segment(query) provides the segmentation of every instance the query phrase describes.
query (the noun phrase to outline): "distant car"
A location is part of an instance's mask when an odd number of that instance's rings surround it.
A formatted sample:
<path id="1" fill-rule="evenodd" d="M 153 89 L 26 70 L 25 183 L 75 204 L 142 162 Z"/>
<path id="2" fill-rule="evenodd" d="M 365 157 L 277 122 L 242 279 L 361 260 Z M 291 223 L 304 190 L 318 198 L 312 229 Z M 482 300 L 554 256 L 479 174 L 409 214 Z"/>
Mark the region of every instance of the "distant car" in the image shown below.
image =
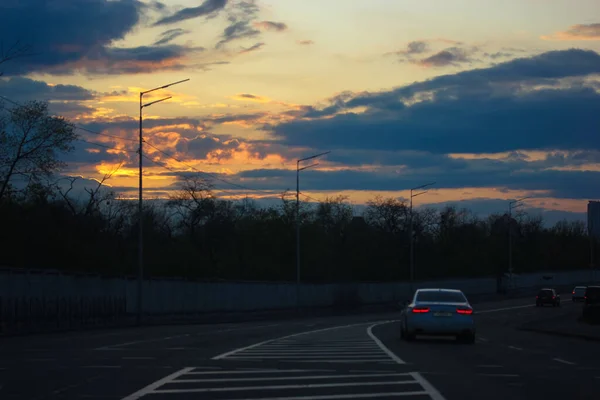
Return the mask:
<path id="1" fill-rule="evenodd" d="M 414 340 L 418 334 L 452 336 L 469 343 L 475 343 L 476 328 L 473 316 L 473 309 L 463 292 L 459 290 L 439 288 L 441 289 L 421 289 L 417 290 L 411 302 L 407 304 L 401 314 L 400 323 L 401 337 L 409 341 Z"/>
<path id="2" fill-rule="evenodd" d="M 585 293 L 587 287 L 585 286 L 578 286 L 573 289 L 572 294 L 572 300 L 573 302 L 580 301 L 584 301 Z"/>
<path id="3" fill-rule="evenodd" d="M 549 304 L 555 307 L 560 307 L 560 295 L 553 289 L 546 288 L 540 290 L 536 296 L 536 306 L 539 307 Z"/>
<path id="4" fill-rule="evenodd" d="M 592 317 L 596 318 L 600 318 L 600 286 L 587 286 L 584 297 L 583 314 L 583 318 L 590 318 Z"/>

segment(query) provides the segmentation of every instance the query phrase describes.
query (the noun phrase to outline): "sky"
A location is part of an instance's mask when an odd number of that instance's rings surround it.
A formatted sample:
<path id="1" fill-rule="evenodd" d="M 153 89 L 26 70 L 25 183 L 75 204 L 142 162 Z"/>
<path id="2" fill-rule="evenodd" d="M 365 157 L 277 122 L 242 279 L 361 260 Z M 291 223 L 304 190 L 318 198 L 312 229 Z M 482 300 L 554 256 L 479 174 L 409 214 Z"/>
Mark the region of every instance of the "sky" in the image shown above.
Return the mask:
<path id="1" fill-rule="evenodd" d="M 167 198 L 187 176 L 211 178 L 217 196 L 268 198 L 296 188 L 296 160 L 330 150 L 314 166 L 299 173 L 303 201 L 317 201 L 342 194 L 356 207 L 377 196 L 409 199 L 411 188 L 435 181 L 426 194 L 414 198 L 415 205 L 438 207 L 449 204 L 473 208 L 482 214 L 506 212 L 509 200 L 528 196 L 525 206 L 552 220 L 583 218 L 588 200 L 600 198 L 600 3 L 596 0 L 505 0 L 501 2 L 474 0 L 159 0 L 3 0 L 0 4 L 0 40 L 5 51 L 17 41 L 31 46 L 30 54 L 0 64 L 0 96 L 18 103 L 36 99 L 49 101 L 52 112 L 71 119 L 81 139 L 64 159 L 69 164 L 63 174 L 82 177 L 82 185 L 91 183 L 121 166 L 106 183 L 127 198 L 137 194 L 139 92 L 186 79 L 190 81 L 144 95 L 145 104 L 172 95 L 170 99 L 144 108 L 144 197 Z"/>

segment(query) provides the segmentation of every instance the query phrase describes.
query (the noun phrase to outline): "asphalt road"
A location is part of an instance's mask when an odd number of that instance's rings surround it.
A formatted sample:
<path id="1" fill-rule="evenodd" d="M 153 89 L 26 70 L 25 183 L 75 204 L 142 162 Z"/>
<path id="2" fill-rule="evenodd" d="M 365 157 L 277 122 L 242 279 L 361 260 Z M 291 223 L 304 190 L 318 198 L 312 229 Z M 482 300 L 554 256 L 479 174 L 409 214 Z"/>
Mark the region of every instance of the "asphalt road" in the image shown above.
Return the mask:
<path id="1" fill-rule="evenodd" d="M 600 343 L 520 331 L 515 328 L 527 321 L 554 319 L 559 322 L 580 311 L 579 306 L 565 301 L 561 308 L 536 308 L 528 298 L 483 304 L 476 306 L 478 338 L 474 346 L 443 339 L 422 339 L 409 343 L 400 340 L 396 313 L 232 324 L 153 327 L 91 332 L 0 338 L 0 399 L 39 400 L 45 399 L 152 400 L 224 399 L 323 399 L 388 398 L 450 400 L 479 399 L 546 399 L 551 398 L 598 399 L 600 384 Z"/>

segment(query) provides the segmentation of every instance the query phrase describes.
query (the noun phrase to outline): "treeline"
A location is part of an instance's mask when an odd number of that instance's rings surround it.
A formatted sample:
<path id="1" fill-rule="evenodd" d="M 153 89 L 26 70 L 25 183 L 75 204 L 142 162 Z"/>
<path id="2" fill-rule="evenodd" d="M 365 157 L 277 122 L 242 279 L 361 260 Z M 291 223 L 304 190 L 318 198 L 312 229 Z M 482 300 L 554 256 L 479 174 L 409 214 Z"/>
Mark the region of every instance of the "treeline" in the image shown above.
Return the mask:
<path id="1" fill-rule="evenodd" d="M 136 202 L 120 199 L 100 182 L 96 187 L 86 189 L 84 198 L 75 194 L 76 178 L 54 179 L 64 165 L 59 162 L 61 154 L 72 150 L 72 142 L 78 139 L 71 124 L 63 119 L 49 116 L 45 103 L 34 102 L 3 112 L 0 122 L 0 266 L 87 272 L 121 276 L 136 274 L 138 254 L 138 219 Z M 146 201 L 143 215 L 145 272 L 152 277 L 183 277 L 194 279 L 295 281 L 296 276 L 296 204 L 283 194 L 280 205 L 266 208 L 251 200 L 229 201 L 214 197 L 210 182 L 192 178 L 181 182 L 180 190 L 166 200 Z M 583 222 L 561 222 L 552 227 L 545 227 L 541 218 L 520 214 L 510 219 L 505 215 L 492 215 L 482 220 L 466 210 L 447 207 L 441 210 L 419 209 L 413 213 L 415 269 L 417 279 L 499 275 L 507 271 L 509 226 L 513 236 L 513 265 L 516 273 L 589 267 L 590 247 Z M 300 211 L 302 280 L 306 282 L 406 280 L 409 276 L 409 239 L 410 213 L 406 203 L 394 198 L 376 198 L 369 202 L 364 213 L 357 217 L 343 197 L 334 197 L 317 204 L 302 203 Z"/>
<path id="2" fill-rule="evenodd" d="M 182 190 L 168 200 L 146 202 L 143 220 L 145 271 L 153 277 L 182 277 L 198 279 L 294 281 L 296 276 L 295 203 L 282 198 L 280 206 L 261 208 L 253 200 L 231 201 L 215 198 L 205 182 L 193 180 L 184 183 Z M 138 234 L 137 202 L 119 200 L 110 192 L 91 192 L 89 201 L 76 203 L 60 190 L 33 186 L 24 196 L 4 200 L 0 205 L 2 264 L 13 267 L 42 268 L 116 275 L 135 275 L 137 268 Z M 341 281 L 384 281 L 409 279 L 409 210 L 405 203 L 393 198 L 377 198 L 370 202 L 362 216 L 354 216 L 350 205 L 338 196 L 316 204 L 303 203 L 300 210 L 302 281 L 320 282 Z M 481 220 L 466 210 L 447 207 L 443 210 L 419 209 L 413 213 L 415 267 L 417 279 L 471 276 L 488 276 L 506 272 L 508 264 L 508 236 L 509 222 L 506 215 L 493 215 Z M 544 227 L 541 218 L 521 214 L 510 221 L 513 231 L 513 265 L 516 273 L 589 267 L 589 242 L 582 222 L 561 222 L 550 228 Z"/>

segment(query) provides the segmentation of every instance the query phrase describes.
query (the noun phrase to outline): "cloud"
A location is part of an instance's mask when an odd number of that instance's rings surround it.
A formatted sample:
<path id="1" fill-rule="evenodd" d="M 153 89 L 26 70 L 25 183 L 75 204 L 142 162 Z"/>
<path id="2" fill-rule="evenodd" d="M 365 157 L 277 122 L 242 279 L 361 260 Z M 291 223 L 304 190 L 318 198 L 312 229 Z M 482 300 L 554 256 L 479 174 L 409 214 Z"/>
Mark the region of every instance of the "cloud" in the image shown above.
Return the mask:
<path id="1" fill-rule="evenodd" d="M 67 64 L 62 67 L 52 70 L 55 74 L 70 74 L 77 71 L 95 74 L 111 75 L 116 74 L 132 74 L 153 72 L 157 70 L 170 71 L 177 71 L 195 67 L 187 63 L 189 56 L 205 51 L 203 47 L 191 47 L 171 44 L 160 46 L 143 46 L 128 48 L 100 48 L 88 54 L 78 62 Z"/>
<path id="2" fill-rule="evenodd" d="M 368 170 L 346 169 L 333 171 L 313 169 L 303 171 L 302 180 L 303 190 L 308 191 L 405 191 L 429 181 L 437 181 L 435 190 L 444 189 L 479 188 L 514 190 L 530 192 L 532 196 L 545 198 L 550 197 L 559 198 L 584 199 L 600 197 L 600 172 L 539 170 L 531 171 L 495 171 L 468 169 L 455 171 L 436 168 L 431 170 L 401 171 L 394 169 L 382 169 Z M 243 182 L 249 186 L 269 190 L 286 190 L 295 180 L 296 169 L 254 169 L 240 172 L 228 178 L 234 182 Z"/>
<path id="3" fill-rule="evenodd" d="M 157 40 L 154 44 L 155 46 L 164 45 L 172 41 L 178 37 L 191 32 L 191 31 L 180 28 L 174 28 L 176 29 L 171 29 L 164 32 L 160 34 L 159 38 Z"/>
<path id="4" fill-rule="evenodd" d="M 471 56 L 473 52 L 457 47 L 451 47 L 436 53 L 430 56 L 417 61 L 417 64 L 426 67 L 437 67 L 456 66 L 462 63 L 471 63 L 473 60 Z"/>
<path id="5" fill-rule="evenodd" d="M 592 24 L 579 24 L 571 26 L 567 31 L 557 32 L 552 35 L 548 36 L 541 36 L 541 39 L 545 40 L 568 41 L 577 41 L 600 40 L 600 23 L 596 23 Z"/>
<path id="6" fill-rule="evenodd" d="M 7 0 L 0 3 L 0 38 L 7 43 L 12 43 L 18 39 L 23 43 L 31 44 L 33 54 L 3 65 L 5 76 L 17 76 L 37 72 L 59 75 L 70 75 L 78 72 L 90 74 L 117 74 L 180 70 L 188 67 L 189 57 L 203 50 L 199 47 L 181 46 L 168 43 L 186 31 L 179 29 L 174 29 L 163 33 L 156 46 L 114 47 L 113 43 L 126 37 L 142 20 L 149 8 L 147 4 L 134 0 L 89 0 L 83 1 L 61 0 L 33 0 L 25 2 Z M 33 23 L 36 29 L 30 29 Z"/>
<path id="7" fill-rule="evenodd" d="M 311 45 L 315 44 L 316 43 L 312 40 L 299 40 L 301 41 L 297 41 L 297 44 L 302 45 L 306 45 L 304 46 Z"/>
<path id="8" fill-rule="evenodd" d="M 172 24 L 195 18 L 206 16 L 209 16 L 220 11 L 227 5 L 228 1 L 226 0 L 205 0 L 200 6 L 184 8 L 169 16 L 163 18 L 157 21 L 153 26 L 158 26 Z"/>
<path id="9" fill-rule="evenodd" d="M 232 99 L 240 101 L 249 101 L 261 103 L 267 103 L 271 101 L 272 100 L 266 97 L 245 93 L 241 93 L 239 94 L 234 95 L 236 96 L 232 96 Z"/>
<path id="10" fill-rule="evenodd" d="M 0 37 L 6 43 L 12 43 L 19 39 L 22 43 L 31 44 L 33 55 L 6 64 L 4 72 L 8 75 L 22 75 L 29 72 L 42 71 L 69 63 L 74 63 L 80 60 L 92 49 L 104 48 L 116 40 L 123 39 L 140 20 L 143 8 L 142 3 L 134 0 L 88 0 L 84 1 L 56 0 L 49 2 L 45 0 L 31 0 L 27 1 L 5 0 L 0 3 Z"/>
<path id="11" fill-rule="evenodd" d="M 288 27 L 285 23 L 281 22 L 267 21 L 261 21 L 259 22 L 255 22 L 254 25 L 257 28 L 264 30 L 276 31 L 279 32 L 284 31 L 288 29 Z"/>
<path id="12" fill-rule="evenodd" d="M 594 51 L 574 50 L 548 52 L 533 57 L 517 59 L 490 67 L 443 76 L 382 92 L 343 93 L 331 99 L 325 108 L 306 107 L 296 120 L 268 127 L 276 140 L 288 145 L 324 149 L 410 150 L 440 153 L 490 153 L 526 149 L 560 149 L 571 150 L 600 148 L 600 136 L 593 134 L 591 127 L 600 125 L 600 94 L 581 79 L 587 75 L 600 73 L 600 55 Z M 567 78 L 574 82 L 569 87 Z M 353 111 L 360 106 L 362 111 Z"/>
<path id="13" fill-rule="evenodd" d="M 257 43 L 247 48 L 241 48 L 243 49 L 239 51 L 239 54 L 244 54 L 256 51 L 261 49 L 265 44 L 266 43 L 261 42 L 259 43 Z"/>
<path id="14" fill-rule="evenodd" d="M 19 102 L 34 100 L 82 101 L 85 100 L 91 100 L 95 98 L 95 93 L 80 86 L 59 84 L 57 85 L 51 85 L 45 82 L 21 77 L 12 77 L 7 79 L 0 79 L 0 94 L 14 101 Z"/>

